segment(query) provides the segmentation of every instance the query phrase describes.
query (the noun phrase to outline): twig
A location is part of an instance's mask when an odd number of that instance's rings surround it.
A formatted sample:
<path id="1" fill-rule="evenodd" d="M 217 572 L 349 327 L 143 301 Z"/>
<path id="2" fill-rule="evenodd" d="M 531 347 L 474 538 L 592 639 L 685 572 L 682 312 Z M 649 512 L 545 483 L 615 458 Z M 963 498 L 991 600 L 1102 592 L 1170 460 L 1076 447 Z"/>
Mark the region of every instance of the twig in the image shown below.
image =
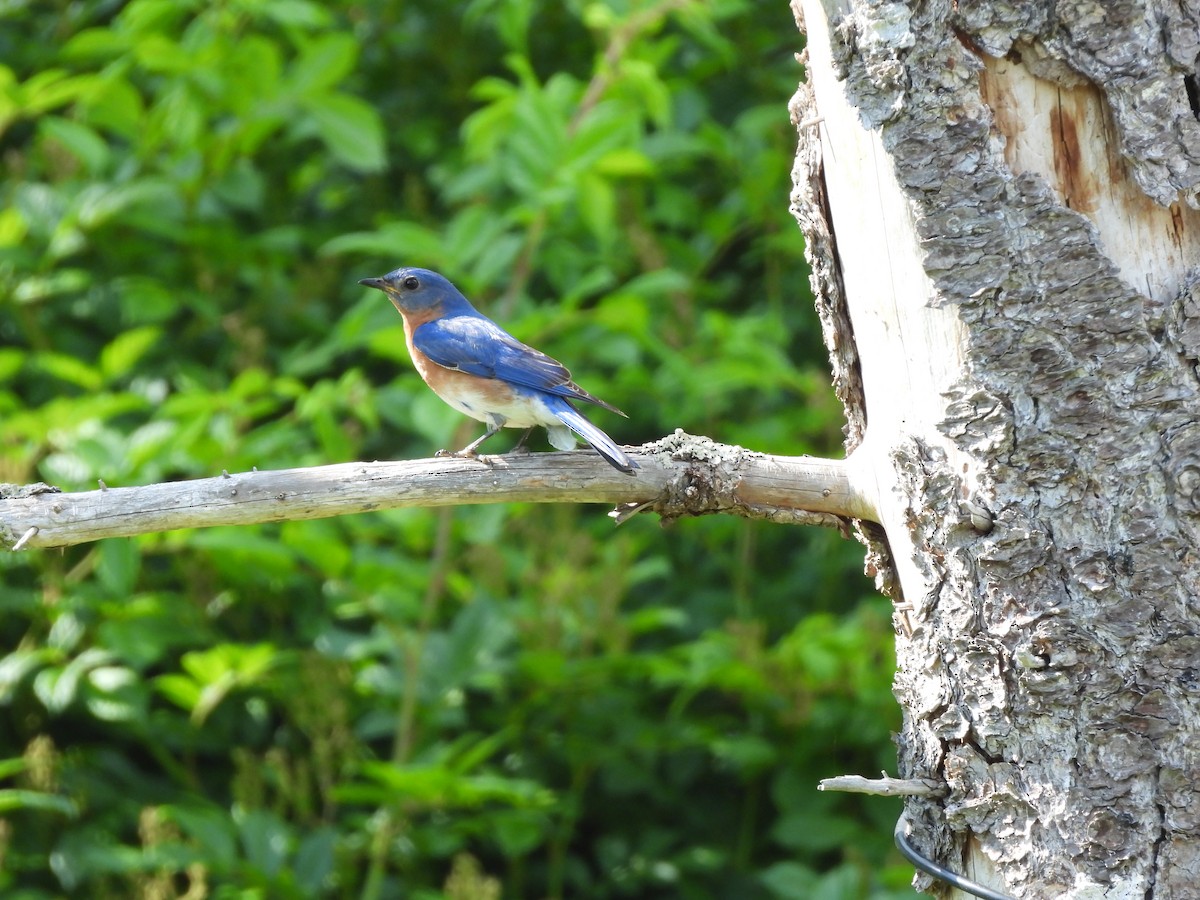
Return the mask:
<path id="1" fill-rule="evenodd" d="M 13 544 L 11 549 L 15 552 L 20 550 L 34 537 L 40 532 L 38 526 L 34 525 L 29 527 L 19 539 Z"/>
<path id="2" fill-rule="evenodd" d="M 859 793 L 886 796 L 909 796 L 938 798 L 946 796 L 947 790 L 945 784 L 926 778 L 907 779 L 893 778 L 884 774 L 879 779 L 870 779 L 857 775 L 845 775 L 820 780 L 817 790 Z"/>

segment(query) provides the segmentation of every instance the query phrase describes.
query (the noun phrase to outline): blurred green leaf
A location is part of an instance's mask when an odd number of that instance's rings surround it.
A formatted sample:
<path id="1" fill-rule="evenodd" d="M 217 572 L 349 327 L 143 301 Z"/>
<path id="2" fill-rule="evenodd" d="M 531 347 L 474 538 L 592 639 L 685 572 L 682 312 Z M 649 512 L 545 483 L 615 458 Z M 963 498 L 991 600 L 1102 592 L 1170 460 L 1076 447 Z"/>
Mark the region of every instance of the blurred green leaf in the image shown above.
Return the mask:
<path id="1" fill-rule="evenodd" d="M 358 43 L 350 33 L 333 33 L 322 35 L 305 47 L 289 71 L 290 88 L 299 94 L 334 88 L 353 71 L 358 55 Z"/>
<path id="2" fill-rule="evenodd" d="M 236 828 L 227 811 L 213 807 L 197 805 L 172 805 L 163 808 L 163 813 L 180 826 L 184 833 L 205 849 L 208 857 L 220 870 L 226 870 L 233 866 L 237 857 L 237 841 Z"/>
<path id="3" fill-rule="evenodd" d="M 372 232 L 358 232 L 341 235 L 325 243 L 321 248 L 322 254 L 358 253 L 370 255 L 385 260 L 384 265 L 390 267 L 396 261 L 407 259 L 418 260 L 429 265 L 437 265 L 442 261 L 444 252 L 441 235 L 434 229 L 413 222 L 391 222 Z"/>
<path id="4" fill-rule="evenodd" d="M 305 835 L 298 844 L 295 855 L 295 877 L 298 884 L 302 885 L 307 893 L 316 894 L 324 887 L 335 867 L 335 852 L 337 848 L 337 835 L 333 828 L 321 827 Z"/>
<path id="5" fill-rule="evenodd" d="M 92 668 L 106 664 L 111 661 L 111 655 L 99 649 L 89 648 L 63 666 L 44 669 L 37 674 L 33 681 L 34 692 L 44 707 L 52 714 L 63 713 L 77 698 L 83 679 Z"/>
<path id="6" fill-rule="evenodd" d="M 97 566 L 97 575 L 100 583 L 114 596 L 121 599 L 128 599 L 135 585 L 141 564 L 140 549 L 133 539 L 122 538 L 105 541 L 98 545 L 99 560 Z"/>
<path id="7" fill-rule="evenodd" d="M 267 877 L 275 876 L 284 865 L 292 840 L 291 830 L 279 817 L 265 810 L 246 810 L 235 813 L 235 819 L 239 826 L 241 842 L 249 864 Z"/>
<path id="8" fill-rule="evenodd" d="M 772 896 L 784 900 L 810 900 L 814 895 L 814 888 L 818 881 L 816 873 L 800 863 L 785 861 L 771 865 L 761 874 L 760 879 Z"/>
<path id="9" fill-rule="evenodd" d="M 68 798 L 56 795 L 25 790 L 9 789 L 0 789 L 0 813 L 9 813 L 19 810 L 38 810 L 58 813 L 62 815 L 72 817 L 78 815 L 78 807 Z"/>
<path id="10" fill-rule="evenodd" d="M 0 382 L 9 380 L 20 370 L 28 354 L 17 348 L 0 348 Z"/>
<path id="11" fill-rule="evenodd" d="M 154 326 L 142 326 L 120 334 L 102 350 L 99 361 L 99 368 L 105 380 L 110 382 L 122 378 L 132 370 L 141 358 L 161 337 L 161 329 Z"/>
<path id="12" fill-rule="evenodd" d="M 317 133 L 334 156 L 352 169 L 365 172 L 380 171 L 386 163 L 385 155 L 383 126 L 376 111 L 359 98 L 341 93 L 326 92 L 305 96 L 303 103 L 315 123 Z"/>
<path id="13" fill-rule="evenodd" d="M 436 767 L 404 767 L 381 763 L 368 763 L 363 766 L 362 773 L 380 784 L 377 789 L 366 785 L 348 786 L 338 793 L 347 801 L 392 795 L 406 802 L 433 807 L 456 807 L 473 808 L 488 803 L 501 803 L 522 807 L 546 807 L 553 803 L 553 794 L 535 782 L 487 774 L 467 775 Z"/>
<path id="14" fill-rule="evenodd" d="M 13 299 L 19 303 L 34 303 L 58 295 L 74 293 L 86 287 L 90 280 L 85 273 L 77 269 L 64 268 L 44 276 L 31 276 L 22 280 L 13 293 Z M 36 364 L 50 371 L 57 365 L 63 365 L 65 370 L 70 368 L 70 364 L 55 362 L 44 363 L 44 359 L 61 360 L 68 358 L 48 351 L 38 357 Z M 83 386 L 91 385 L 95 383 L 92 377 L 88 376 L 84 381 Z M 75 376 L 65 375 L 66 380 L 72 380 Z"/>
<path id="15" fill-rule="evenodd" d="M 80 123 L 59 117 L 48 116 L 40 119 L 39 128 L 45 136 L 56 141 L 76 157 L 91 173 L 98 174 L 106 169 L 112 157 L 111 151 L 101 136 L 92 129 Z"/>

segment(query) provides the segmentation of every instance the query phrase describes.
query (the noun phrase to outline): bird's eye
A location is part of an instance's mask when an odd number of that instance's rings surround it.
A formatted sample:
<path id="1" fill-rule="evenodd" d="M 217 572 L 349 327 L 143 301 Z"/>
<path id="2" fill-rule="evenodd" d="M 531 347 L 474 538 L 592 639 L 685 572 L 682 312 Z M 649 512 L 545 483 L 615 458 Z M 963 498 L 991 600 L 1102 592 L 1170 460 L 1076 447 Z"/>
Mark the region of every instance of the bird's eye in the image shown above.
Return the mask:
<path id="1" fill-rule="evenodd" d="M 419 287 L 420 283 L 417 277 L 411 275 L 406 277 L 405 277 L 402 283 L 403 287 L 408 290 L 415 290 Z"/>

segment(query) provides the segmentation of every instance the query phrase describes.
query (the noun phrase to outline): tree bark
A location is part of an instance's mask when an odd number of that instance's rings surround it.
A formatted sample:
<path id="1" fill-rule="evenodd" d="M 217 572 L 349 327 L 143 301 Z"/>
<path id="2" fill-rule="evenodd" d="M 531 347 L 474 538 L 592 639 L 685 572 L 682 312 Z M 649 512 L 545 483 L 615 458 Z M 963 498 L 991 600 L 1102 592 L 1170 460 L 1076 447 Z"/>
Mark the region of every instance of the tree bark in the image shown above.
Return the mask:
<path id="1" fill-rule="evenodd" d="M 806 78 L 792 105 L 799 135 L 793 208 L 808 240 L 815 289 L 856 459 L 870 459 L 879 481 L 881 529 L 863 528 L 871 565 L 896 603 L 901 778 L 944 780 L 948 796 L 907 800 L 914 842 L 944 865 L 1019 898 L 1179 898 L 1200 896 L 1200 384 L 1200 85 L 1200 11 L 1196 3 L 966 0 L 933 2 L 793 1 L 807 39 Z"/>

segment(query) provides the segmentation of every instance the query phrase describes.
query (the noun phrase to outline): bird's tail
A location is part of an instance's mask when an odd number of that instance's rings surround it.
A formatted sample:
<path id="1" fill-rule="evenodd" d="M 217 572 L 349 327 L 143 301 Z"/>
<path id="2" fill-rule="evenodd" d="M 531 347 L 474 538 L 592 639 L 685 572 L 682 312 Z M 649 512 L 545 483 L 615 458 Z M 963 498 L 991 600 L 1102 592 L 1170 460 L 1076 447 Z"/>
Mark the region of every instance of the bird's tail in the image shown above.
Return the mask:
<path id="1" fill-rule="evenodd" d="M 554 415 L 568 428 L 589 444 L 608 462 L 615 468 L 629 475 L 633 475 L 638 466 L 610 437 L 592 423 L 581 413 L 562 398 L 551 396 L 547 403 Z"/>

